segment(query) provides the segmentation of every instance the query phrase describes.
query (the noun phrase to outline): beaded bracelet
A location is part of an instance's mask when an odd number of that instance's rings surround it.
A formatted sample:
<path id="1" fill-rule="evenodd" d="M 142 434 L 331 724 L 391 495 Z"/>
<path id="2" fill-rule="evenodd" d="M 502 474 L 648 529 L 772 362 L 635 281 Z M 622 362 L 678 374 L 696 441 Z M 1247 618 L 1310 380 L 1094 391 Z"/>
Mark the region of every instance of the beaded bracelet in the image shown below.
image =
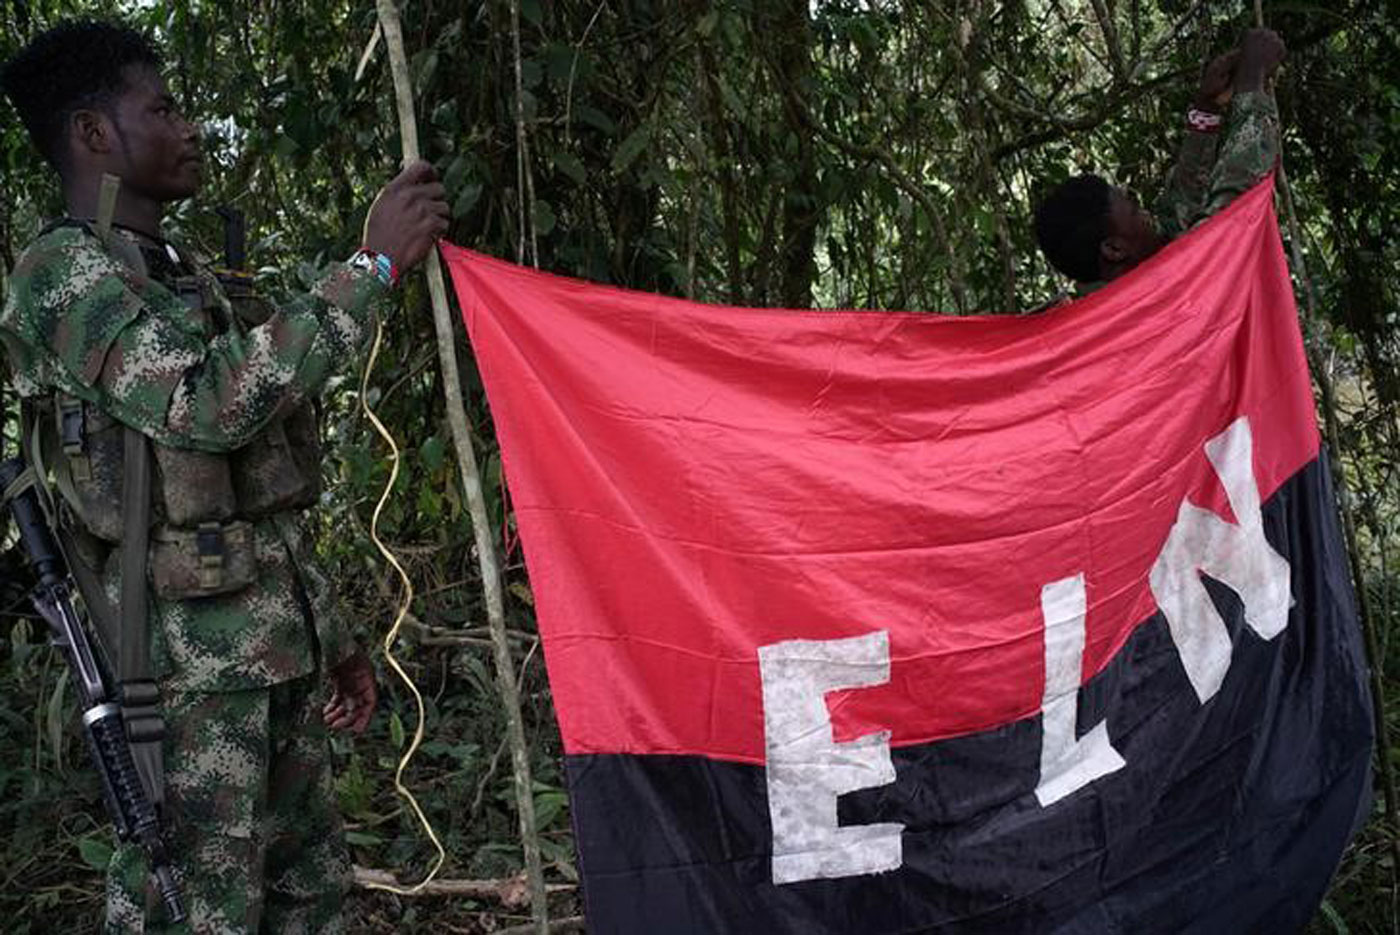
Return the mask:
<path id="1" fill-rule="evenodd" d="M 391 288 L 397 284 L 399 277 L 399 272 L 392 260 L 387 254 L 379 253 L 363 246 L 348 261 L 351 266 L 374 274 L 384 286 Z"/>
<path id="2" fill-rule="evenodd" d="M 1223 118 L 1220 114 L 1198 109 L 1193 107 L 1187 111 L 1187 122 L 1188 128 L 1196 132 L 1211 133 L 1218 132 L 1223 122 Z"/>

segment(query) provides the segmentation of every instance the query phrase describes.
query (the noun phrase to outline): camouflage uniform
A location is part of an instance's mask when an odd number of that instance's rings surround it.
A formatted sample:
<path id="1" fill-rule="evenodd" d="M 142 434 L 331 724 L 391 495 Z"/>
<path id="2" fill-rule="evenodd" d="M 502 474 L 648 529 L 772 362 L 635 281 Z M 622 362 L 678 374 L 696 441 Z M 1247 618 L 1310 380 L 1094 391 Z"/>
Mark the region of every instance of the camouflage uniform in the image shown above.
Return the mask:
<path id="1" fill-rule="evenodd" d="M 1278 110 L 1273 96 L 1265 92 L 1242 92 L 1233 96 L 1223 134 L 1188 130 L 1180 152 L 1154 208 L 1160 231 L 1172 239 L 1227 206 L 1237 196 L 1255 185 L 1276 165 L 1280 152 Z"/>
<path id="2" fill-rule="evenodd" d="M 1224 208 L 1237 196 L 1252 187 L 1276 166 L 1280 151 L 1278 110 L 1273 96 L 1265 92 L 1241 92 L 1233 96 L 1228 117 L 1222 132 L 1205 132 L 1189 129 L 1162 192 L 1152 208 L 1160 230 L 1167 238 L 1174 238 Z M 1105 281 L 1075 284 L 1075 296 L 1085 296 L 1106 285 Z"/>
<path id="3" fill-rule="evenodd" d="M 193 930 L 201 932 L 335 931 L 349 864 L 333 807 L 328 745 L 319 710 L 323 673 L 355 650 L 335 613 L 326 579 L 315 569 L 309 536 L 297 511 L 288 509 L 250 522 L 255 569 L 250 583 L 233 592 L 184 601 L 150 595 L 152 667 L 160 685 L 167 724 L 165 745 L 167 809 L 175 866 L 184 887 Z M 62 225 L 41 235 L 18 260 L 0 322 L 19 394 L 32 400 L 51 400 L 57 392 L 82 401 L 92 419 L 107 417 L 140 430 L 154 443 L 158 478 L 162 451 L 197 451 L 236 457 L 289 412 L 313 398 L 340 364 L 357 357 L 387 290 L 373 274 L 339 263 L 311 291 L 280 307 L 263 325 L 243 325 L 212 275 L 167 246 L 141 244 L 147 276 L 114 257 L 90 229 Z M 109 871 L 108 931 L 153 931 L 163 917 L 138 849 L 122 846 Z M 176 274 L 193 275 L 213 294 L 213 310 L 195 311 L 168 286 Z M 119 560 L 96 568 L 114 605 L 120 593 Z"/>

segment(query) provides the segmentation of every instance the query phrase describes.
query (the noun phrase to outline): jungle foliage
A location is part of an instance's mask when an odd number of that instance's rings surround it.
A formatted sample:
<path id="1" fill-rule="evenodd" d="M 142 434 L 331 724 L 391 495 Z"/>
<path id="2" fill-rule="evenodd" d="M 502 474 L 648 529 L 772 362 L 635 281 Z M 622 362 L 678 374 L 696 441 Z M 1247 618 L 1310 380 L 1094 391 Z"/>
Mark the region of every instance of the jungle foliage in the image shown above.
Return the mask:
<path id="1" fill-rule="evenodd" d="M 1027 206 L 1041 188 L 1090 167 L 1150 196 L 1169 166 L 1202 63 L 1254 22 L 1249 4 L 1219 0 L 905 0 L 408 0 L 403 11 L 425 152 L 449 187 L 455 243 L 564 274 L 727 304 L 1015 312 L 1041 304 L 1063 289 L 1033 248 Z M 162 39 L 174 91 L 203 126 L 212 170 L 205 192 L 173 213 L 172 227 L 212 257 L 221 252 L 220 205 L 247 212 L 252 264 L 269 292 L 303 287 L 320 265 L 353 250 L 372 192 L 395 171 L 399 146 L 387 67 L 370 0 L 9 0 L 0 10 L 0 56 L 58 18 L 85 11 L 122 15 Z M 1262 10 L 1292 50 L 1277 86 L 1308 278 L 1294 265 L 1299 297 L 1316 292 L 1308 338 L 1339 389 L 1341 447 L 1384 687 L 1400 695 L 1400 557 L 1400 159 L 1400 22 L 1394 2 L 1283 0 Z M 386 349 L 371 382 L 372 401 L 407 451 L 382 527 L 418 586 L 401 654 L 427 696 L 428 740 L 409 774 L 448 850 L 447 878 L 510 879 L 523 865 L 468 520 L 448 438 L 426 290 L 413 281 L 386 329 Z M 81 931 L 100 910 L 100 866 L 111 848 L 60 664 L 14 594 L 2 594 L 0 668 L 0 912 L 11 932 Z M 510 622 L 522 687 L 544 853 L 557 916 L 577 913 L 575 868 L 558 742 L 524 574 L 485 403 L 464 335 L 456 344 L 495 529 L 506 547 Z M 355 405 L 359 372 L 347 372 L 327 392 L 328 498 L 319 518 L 321 550 L 363 641 L 376 644 L 392 617 L 397 591 L 366 534 L 370 512 L 388 473 L 385 451 Z M 338 742 L 339 793 L 357 863 L 416 879 L 431 851 L 392 789 L 392 771 L 413 714 L 410 698 L 386 675 L 382 708 L 364 739 Z M 1396 842 L 1378 795 L 1375 817 L 1350 851 L 1314 928 L 1319 933 L 1396 931 Z M 390 931 L 416 922 L 436 931 L 490 932 L 526 921 L 518 885 L 492 896 L 396 898 L 360 891 L 352 908 L 360 931 Z M 0 128 L 0 274 L 7 273 L 41 218 L 59 211 L 54 184 L 7 107 Z"/>

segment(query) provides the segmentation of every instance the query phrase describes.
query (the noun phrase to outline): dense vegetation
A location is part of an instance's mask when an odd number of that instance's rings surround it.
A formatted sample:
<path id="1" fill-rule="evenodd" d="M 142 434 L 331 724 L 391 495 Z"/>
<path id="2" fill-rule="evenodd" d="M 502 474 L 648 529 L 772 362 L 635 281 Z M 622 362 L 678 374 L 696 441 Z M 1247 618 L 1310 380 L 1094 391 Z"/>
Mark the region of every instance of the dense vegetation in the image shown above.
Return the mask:
<path id="1" fill-rule="evenodd" d="M 1032 247 L 1026 208 L 1036 190 L 1087 165 L 1150 195 L 1169 164 L 1202 62 L 1254 22 L 1247 4 L 1199 0 L 940 0 L 485 0 L 444 4 L 416 0 L 403 10 L 425 152 L 449 186 L 455 242 L 554 271 L 705 300 L 743 304 L 1014 312 L 1039 304 L 1062 288 Z M 10 1 L 0 8 L 0 56 L 55 19 L 80 11 L 119 12 L 163 39 L 173 89 L 204 128 L 213 171 L 206 190 L 171 219 L 184 238 L 216 257 L 222 239 L 215 207 L 233 204 L 249 216 L 252 262 L 269 290 L 298 288 L 321 263 L 351 252 L 371 193 L 395 170 L 399 148 L 388 73 L 370 0 Z M 1400 625 L 1400 305 L 1400 22 L 1390 1 L 1266 2 L 1264 12 L 1292 50 L 1277 87 L 1308 280 L 1294 263 L 1301 306 L 1317 296 L 1308 339 L 1338 391 L 1340 443 L 1382 686 L 1400 694 L 1400 652 L 1388 652 Z M 373 402 L 408 452 L 383 525 L 419 592 L 400 652 L 427 695 L 428 739 L 410 774 L 448 850 L 447 878 L 511 878 L 523 864 L 466 510 L 452 459 L 425 289 L 411 283 L 372 382 Z M 0 613 L 0 835 L 0 912 L 12 932 L 80 931 L 100 909 L 100 866 L 110 846 L 71 711 L 71 690 L 37 623 L 8 594 Z M 369 513 L 388 472 L 383 448 L 356 407 L 357 375 L 347 375 L 328 393 L 330 503 L 320 514 L 322 551 L 363 640 L 373 644 L 391 619 L 397 591 L 367 536 Z M 365 739 L 338 742 L 341 802 L 358 864 L 417 878 L 431 851 L 392 789 L 392 769 L 414 711 L 399 686 L 386 677 L 384 703 Z M 576 881 L 558 745 L 519 549 L 508 549 L 507 581 L 547 873 L 552 884 Z M 1380 933 L 1397 927 L 1395 839 L 1379 796 L 1375 817 L 1350 851 L 1314 929 Z M 399 898 L 359 891 L 353 909 L 364 931 L 431 922 L 433 931 L 487 932 L 526 921 L 518 885 L 493 895 Z M 8 111 L 0 125 L 0 277 L 44 215 L 57 211 L 54 187 Z M 513 541 L 488 414 L 464 336 L 457 345 L 495 528 Z M 554 898 L 556 915 L 578 911 L 567 885 Z"/>

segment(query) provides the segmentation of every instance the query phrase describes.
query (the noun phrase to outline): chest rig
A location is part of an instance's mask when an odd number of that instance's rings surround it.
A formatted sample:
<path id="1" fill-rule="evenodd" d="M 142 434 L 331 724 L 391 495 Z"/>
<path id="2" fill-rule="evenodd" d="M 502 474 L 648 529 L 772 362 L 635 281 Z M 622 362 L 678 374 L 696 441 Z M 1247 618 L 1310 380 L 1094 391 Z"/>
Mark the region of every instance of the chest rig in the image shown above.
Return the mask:
<path id="1" fill-rule="evenodd" d="M 151 459 L 148 566 L 153 591 L 163 599 L 193 599 L 234 593 L 251 584 L 257 573 L 252 521 L 278 513 L 310 507 L 319 499 L 321 451 L 316 410 L 309 401 L 278 415 L 246 445 L 229 453 L 209 453 L 148 442 Z M 83 558 L 99 570 L 126 532 L 122 487 L 130 449 L 124 426 L 96 406 L 59 391 L 48 402 L 49 411 L 35 419 L 66 507 Z M 140 276 L 178 296 L 188 318 L 186 324 L 211 340 L 230 331 L 240 334 L 270 318 L 275 310 L 252 289 L 251 277 L 241 273 L 210 274 L 166 243 L 143 243 L 117 228 L 104 233 L 83 222 L 63 221 L 83 228 L 102 241 L 109 254 Z"/>

